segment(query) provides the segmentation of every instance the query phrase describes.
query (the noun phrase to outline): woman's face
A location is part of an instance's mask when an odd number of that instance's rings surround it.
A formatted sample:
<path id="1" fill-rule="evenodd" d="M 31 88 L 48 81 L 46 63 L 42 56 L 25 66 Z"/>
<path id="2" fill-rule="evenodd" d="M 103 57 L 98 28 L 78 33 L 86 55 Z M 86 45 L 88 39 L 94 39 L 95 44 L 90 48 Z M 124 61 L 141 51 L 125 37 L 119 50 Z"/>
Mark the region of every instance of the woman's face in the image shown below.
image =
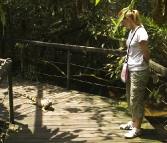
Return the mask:
<path id="1" fill-rule="evenodd" d="M 129 23 L 129 17 L 127 16 L 125 17 L 124 17 L 122 21 L 122 25 L 127 28 L 130 28 Z"/>

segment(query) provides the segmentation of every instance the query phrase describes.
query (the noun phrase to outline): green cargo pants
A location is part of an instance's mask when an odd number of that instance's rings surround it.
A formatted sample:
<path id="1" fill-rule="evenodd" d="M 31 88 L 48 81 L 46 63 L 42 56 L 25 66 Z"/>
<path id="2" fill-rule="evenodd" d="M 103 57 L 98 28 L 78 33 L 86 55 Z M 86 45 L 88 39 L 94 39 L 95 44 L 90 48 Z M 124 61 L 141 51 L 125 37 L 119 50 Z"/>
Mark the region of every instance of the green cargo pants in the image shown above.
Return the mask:
<path id="1" fill-rule="evenodd" d="M 128 105 L 129 110 L 132 116 L 133 117 L 140 118 L 144 116 L 144 98 L 147 82 L 148 84 L 149 74 L 149 69 L 145 69 L 147 70 L 139 71 L 129 71 L 129 75 L 128 80 L 126 84 L 126 97 Z"/>

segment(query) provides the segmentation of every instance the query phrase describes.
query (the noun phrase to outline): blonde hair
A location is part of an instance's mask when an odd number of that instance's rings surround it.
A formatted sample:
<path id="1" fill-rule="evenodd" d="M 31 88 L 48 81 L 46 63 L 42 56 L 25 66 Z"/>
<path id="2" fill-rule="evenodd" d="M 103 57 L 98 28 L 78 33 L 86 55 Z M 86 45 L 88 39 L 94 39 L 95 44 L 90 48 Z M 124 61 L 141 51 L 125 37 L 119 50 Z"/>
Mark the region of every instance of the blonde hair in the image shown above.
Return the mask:
<path id="1" fill-rule="evenodd" d="M 142 25 L 139 12 L 138 10 L 129 10 L 125 13 L 124 17 L 129 17 L 133 20 L 136 25 L 141 26 Z M 121 16 L 122 14 L 125 10 L 125 8 L 121 10 L 118 14 L 118 16 Z"/>

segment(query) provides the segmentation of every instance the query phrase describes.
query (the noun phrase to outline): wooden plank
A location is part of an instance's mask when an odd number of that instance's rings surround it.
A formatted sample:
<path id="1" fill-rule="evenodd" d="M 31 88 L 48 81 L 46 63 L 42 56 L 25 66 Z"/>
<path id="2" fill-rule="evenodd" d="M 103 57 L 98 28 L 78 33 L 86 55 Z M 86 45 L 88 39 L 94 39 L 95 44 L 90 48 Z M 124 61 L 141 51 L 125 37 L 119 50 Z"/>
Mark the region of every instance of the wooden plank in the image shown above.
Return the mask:
<path id="1" fill-rule="evenodd" d="M 75 143 L 73 142 L 78 143 L 112 143 L 110 142 L 115 143 L 136 143 L 134 142 L 139 143 L 148 143 L 150 140 L 146 139 L 140 139 L 140 137 L 137 141 L 137 139 L 133 139 L 133 141 L 122 139 L 118 138 L 120 139 L 115 139 L 114 137 L 114 139 L 111 137 L 96 137 L 96 139 L 88 138 L 90 139 L 86 138 L 75 138 L 75 136 L 70 137 L 72 138 L 68 137 L 66 137 L 59 139 L 61 138 L 45 139 L 31 139 L 31 138 L 27 140 L 25 139 L 18 139 L 20 140 L 16 139 L 8 140 L 7 142 L 5 139 L 5 143 L 52 143 L 50 142 L 57 143 Z M 161 141 L 153 140 L 151 140 L 151 142 L 152 143 L 162 143 Z"/>
<path id="2" fill-rule="evenodd" d="M 38 108 L 36 105 L 24 104 L 23 103 L 30 100 L 17 96 L 14 97 L 15 121 L 16 126 L 10 127 L 10 128 L 6 137 L 5 143 L 31 143 L 29 142 L 37 143 L 58 142 L 62 143 L 77 142 L 89 142 L 94 143 L 117 142 L 121 143 L 132 142 L 136 143 L 139 142 L 141 143 L 146 142 L 162 142 L 162 140 L 154 128 L 144 119 L 142 126 L 143 130 L 142 131 L 143 133 L 141 137 L 136 138 L 132 140 L 125 140 L 123 136 L 127 131 L 119 129 L 119 124 L 126 123 L 130 120 L 130 116 L 127 110 L 125 103 L 119 103 L 105 97 L 95 96 L 74 91 L 69 91 L 65 92 L 65 90 L 60 88 L 60 92 L 56 91 L 58 93 L 50 92 L 49 94 L 49 89 L 59 89 L 54 86 L 39 83 L 40 90 L 43 91 L 38 92 L 38 84 L 34 84 L 30 82 L 30 85 L 21 80 L 14 80 L 14 89 L 22 92 L 31 91 L 30 94 L 35 95 L 38 93 L 42 94 L 46 97 L 52 98 L 55 103 L 55 111 L 42 112 L 41 108 Z M 4 105 L 6 109 L 9 105 L 8 102 L 8 98 L 5 98 Z M 0 97 L 4 97 L 4 95 L 0 94 Z M 47 86 L 46 90 L 42 89 Z M 4 115 L 7 117 L 7 114 Z"/>
<path id="3" fill-rule="evenodd" d="M 35 143 L 40 141 L 43 142 L 57 142 L 59 141 L 60 143 L 63 142 L 78 141 L 82 142 L 83 141 L 87 142 L 90 141 L 97 142 L 101 141 L 101 142 L 105 141 L 112 142 L 134 142 L 143 142 L 141 143 L 154 142 L 158 143 L 162 142 L 153 137 L 148 139 L 147 137 L 149 136 L 145 135 L 142 137 L 144 138 L 138 137 L 132 140 L 126 140 L 123 138 L 123 134 L 125 133 L 114 133 L 110 132 L 107 136 L 101 132 L 97 133 L 87 134 L 81 134 L 68 132 L 56 132 L 58 131 L 54 132 L 55 133 L 49 132 L 47 135 L 46 132 L 44 134 L 40 133 L 32 133 L 22 134 L 18 133 L 18 134 L 15 138 L 14 136 L 14 141 L 12 138 L 11 142 L 12 141 L 16 142 L 15 141 L 19 142 L 25 140 L 25 141 L 27 140 L 30 142 L 35 142 Z M 10 142 L 10 138 L 9 139 L 4 142 L 6 143 Z"/>

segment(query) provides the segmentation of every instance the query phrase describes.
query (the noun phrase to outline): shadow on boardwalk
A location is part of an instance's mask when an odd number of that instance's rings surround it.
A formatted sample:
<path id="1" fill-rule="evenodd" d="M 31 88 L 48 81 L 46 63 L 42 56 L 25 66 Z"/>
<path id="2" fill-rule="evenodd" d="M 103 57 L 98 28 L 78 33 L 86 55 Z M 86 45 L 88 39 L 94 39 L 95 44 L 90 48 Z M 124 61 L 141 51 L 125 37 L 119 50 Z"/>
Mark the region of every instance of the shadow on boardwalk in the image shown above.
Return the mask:
<path id="1" fill-rule="evenodd" d="M 139 142 L 143 143 L 154 142 L 158 143 L 163 141 L 152 126 L 144 119 L 142 127 L 143 129 L 143 133 L 141 137 L 136 138 L 132 140 L 126 140 L 122 137 L 127 131 L 120 130 L 119 127 L 120 124 L 128 122 L 130 118 L 126 108 L 126 103 L 115 101 L 105 97 L 83 93 L 77 91 L 67 90 L 56 86 L 40 83 L 22 80 L 13 78 L 13 90 L 23 94 L 28 94 L 32 96 L 36 96 L 41 97 L 52 99 L 55 107 L 55 111 L 42 112 L 41 108 L 31 104 L 27 104 L 30 100 L 23 97 L 18 94 L 14 94 L 14 108 L 15 124 L 10 126 L 8 133 L 5 140 L 5 143 L 46 143 L 50 142 L 57 143 L 65 143 L 76 142 L 81 143 L 90 142 L 94 143 L 117 142 L 124 142 L 122 143 L 131 142 Z M 1 101 L 0 106 L 1 109 L 0 114 L 4 114 L 3 118 L 8 120 L 9 101 L 7 93 L 7 85 L 5 81 L 0 87 L 0 97 Z"/>

